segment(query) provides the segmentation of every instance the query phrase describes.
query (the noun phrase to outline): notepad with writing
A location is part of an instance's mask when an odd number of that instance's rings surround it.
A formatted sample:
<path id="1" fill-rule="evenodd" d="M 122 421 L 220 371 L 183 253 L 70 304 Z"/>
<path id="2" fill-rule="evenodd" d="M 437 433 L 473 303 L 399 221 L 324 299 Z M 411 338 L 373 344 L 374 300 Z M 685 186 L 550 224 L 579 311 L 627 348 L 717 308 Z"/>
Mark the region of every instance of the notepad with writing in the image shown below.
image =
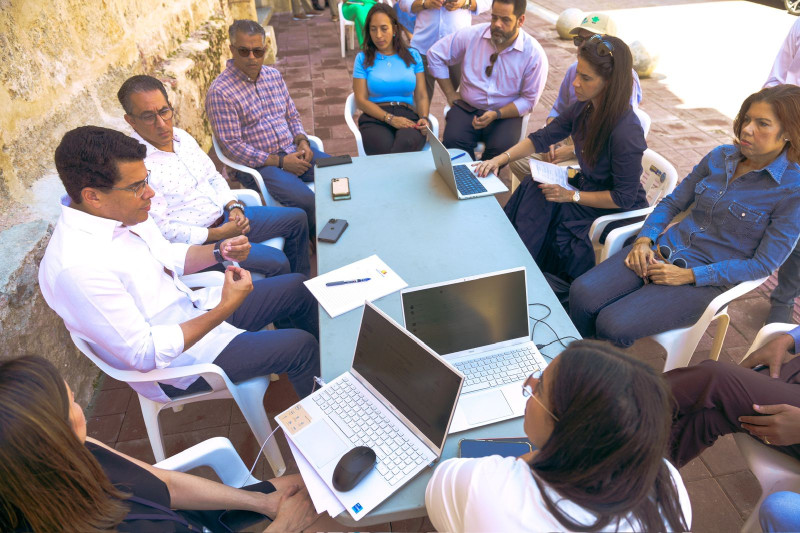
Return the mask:
<path id="1" fill-rule="evenodd" d="M 306 286 L 326 311 L 333 318 L 359 307 L 367 301 L 372 301 L 402 289 L 409 285 L 375 254 L 363 259 L 304 282 Z M 334 282 L 349 282 L 330 286 L 326 284 Z M 360 281 L 368 277 L 370 281 Z"/>
<path id="2" fill-rule="evenodd" d="M 529 163 L 533 180 L 540 183 L 558 185 L 566 189 L 573 191 L 577 189 L 568 183 L 569 171 L 569 167 L 564 167 L 543 161 L 531 158 Z"/>

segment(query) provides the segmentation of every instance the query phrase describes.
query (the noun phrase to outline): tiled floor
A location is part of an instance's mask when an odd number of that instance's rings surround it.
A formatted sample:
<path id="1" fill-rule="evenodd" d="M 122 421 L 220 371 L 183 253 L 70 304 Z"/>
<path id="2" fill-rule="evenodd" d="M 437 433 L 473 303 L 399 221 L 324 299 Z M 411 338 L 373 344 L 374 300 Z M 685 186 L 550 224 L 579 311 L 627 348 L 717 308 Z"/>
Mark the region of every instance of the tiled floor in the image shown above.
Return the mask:
<path id="1" fill-rule="evenodd" d="M 325 14 L 306 22 L 294 21 L 285 13 L 272 18 L 278 39 L 279 59 L 276 66 L 283 74 L 307 130 L 322 138 L 327 152 L 334 154 L 356 154 L 355 143 L 343 120 L 344 101 L 351 90 L 351 76 L 354 54 L 351 50 L 343 60 L 340 56 L 337 26 Z M 694 519 L 693 530 L 697 532 L 726 532 L 738 530 L 757 502 L 760 491 L 731 438 L 723 438 L 681 471 L 692 501 Z M 681 177 L 711 148 L 729 140 L 730 121 L 713 109 L 681 109 L 677 98 L 655 80 L 641 80 L 645 97 L 642 107 L 654 119 L 647 144 L 672 161 Z M 180 413 L 166 412 L 160 416 L 168 455 L 213 436 L 229 437 L 247 464 L 256 459 L 257 444 L 239 410 L 232 401 L 220 400 L 188 405 Z M 89 434 L 141 460 L 152 462 L 154 458 L 147 438 L 137 397 L 125 384 L 106 378 L 89 408 Z M 768 310 L 767 294 L 775 284 L 773 278 L 767 285 L 731 304 L 732 321 L 720 359 L 738 362 L 761 326 Z M 540 126 L 553 102 L 565 69 L 573 61 L 574 49 L 571 42 L 558 40 L 552 25 L 529 15 L 525 27 L 543 46 L 551 63 L 546 90 L 530 121 L 530 130 Z M 264 399 L 267 411 L 271 418 L 297 400 L 285 376 L 272 384 Z M 651 341 L 643 340 L 633 346 L 629 352 L 659 368 L 663 367 L 665 351 Z M 426 518 L 373 527 L 368 530 L 424 531 L 433 529 Z M 697 362 L 708 356 L 712 338 L 707 334 L 700 344 L 693 360 Z M 282 434 L 276 433 L 290 473 L 297 471 Z M 258 458 L 254 475 L 263 479 L 273 475 L 263 456 Z M 442 121 L 443 100 L 438 91 L 431 110 Z M 553 11 L 560 11 L 554 1 Z"/>

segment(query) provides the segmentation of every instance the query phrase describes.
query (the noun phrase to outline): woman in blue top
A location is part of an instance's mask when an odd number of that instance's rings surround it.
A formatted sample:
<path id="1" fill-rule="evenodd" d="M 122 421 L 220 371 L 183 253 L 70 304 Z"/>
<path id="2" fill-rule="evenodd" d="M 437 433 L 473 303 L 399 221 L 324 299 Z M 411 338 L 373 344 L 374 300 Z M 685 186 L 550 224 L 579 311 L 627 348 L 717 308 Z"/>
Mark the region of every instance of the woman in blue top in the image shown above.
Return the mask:
<path id="1" fill-rule="evenodd" d="M 483 176 L 514 160 L 535 152 L 544 154 L 553 145 L 571 136 L 582 171 L 569 181 L 574 190 L 552 184 L 538 184 L 528 174 L 506 204 L 505 212 L 541 270 L 568 283 L 594 266 L 595 258 L 592 244 L 588 234 L 593 221 L 599 216 L 646 207 L 648 202 L 640 182 L 642 170 L 641 159 L 646 146 L 641 125 L 630 104 L 632 88 L 632 56 L 626 44 L 618 38 L 606 35 L 593 35 L 579 48 L 577 74 L 573 83 L 578 101 L 545 126 L 503 153 L 479 165 L 477 174 Z"/>
<path id="2" fill-rule="evenodd" d="M 392 7 L 379 2 L 370 11 L 366 20 L 367 33 L 362 51 L 356 57 L 353 76 L 353 89 L 357 107 L 363 112 L 358 121 L 366 155 L 420 151 L 426 142 L 426 129 L 429 125 L 427 119 L 429 104 L 425 88 L 424 69 L 420 54 L 406 45 L 401 28 Z"/>
<path id="3" fill-rule="evenodd" d="M 800 86 L 783 85 L 756 92 L 745 100 L 734 122 L 735 144 L 717 147 L 704 158 L 670 195 L 663 199 L 648 218 L 634 243 L 586 273 L 573 283 L 570 293 L 570 316 L 581 334 L 610 340 L 626 347 L 639 338 L 694 324 L 712 299 L 732 285 L 770 275 L 790 255 L 800 231 Z M 686 216 L 670 227 L 684 211 Z"/>

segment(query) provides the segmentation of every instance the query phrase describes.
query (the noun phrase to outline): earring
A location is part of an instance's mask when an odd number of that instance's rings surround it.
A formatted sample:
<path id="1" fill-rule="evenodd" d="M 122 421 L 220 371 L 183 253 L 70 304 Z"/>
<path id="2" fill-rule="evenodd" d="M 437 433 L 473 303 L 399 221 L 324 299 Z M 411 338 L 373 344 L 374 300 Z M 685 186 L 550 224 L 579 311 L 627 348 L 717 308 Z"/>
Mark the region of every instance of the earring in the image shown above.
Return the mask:
<path id="1" fill-rule="evenodd" d="M 786 138 L 784 138 L 785 143 L 786 142 L 790 142 L 790 139 Z"/>

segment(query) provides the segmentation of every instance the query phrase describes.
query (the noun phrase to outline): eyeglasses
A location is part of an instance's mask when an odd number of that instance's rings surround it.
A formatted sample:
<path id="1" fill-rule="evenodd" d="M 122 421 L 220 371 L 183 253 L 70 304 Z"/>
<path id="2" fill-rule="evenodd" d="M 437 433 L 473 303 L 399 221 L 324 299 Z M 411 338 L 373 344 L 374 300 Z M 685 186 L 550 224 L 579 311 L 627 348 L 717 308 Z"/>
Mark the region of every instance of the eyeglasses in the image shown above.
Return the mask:
<path id="1" fill-rule="evenodd" d="M 255 58 L 262 58 L 265 54 L 267 48 L 249 48 L 241 46 L 236 48 L 236 50 L 240 56 L 244 58 L 249 57 L 251 51 Z"/>
<path id="2" fill-rule="evenodd" d="M 498 58 L 499 53 L 495 51 L 490 57 L 490 63 L 485 69 L 485 74 L 487 77 L 491 77 L 493 70 L 494 65 Z"/>
<path id="3" fill-rule="evenodd" d="M 606 40 L 599 34 L 595 34 L 585 41 L 587 47 L 590 43 L 597 42 L 596 52 L 598 56 L 602 57 L 609 56 L 613 57 L 613 51 L 614 49 L 613 44 Z"/>
<path id="4" fill-rule="evenodd" d="M 539 395 L 541 388 L 540 386 L 541 382 L 541 377 L 543 373 L 540 369 L 530 374 L 530 376 L 523 382 L 522 391 L 523 397 L 532 397 L 557 423 L 559 420 L 541 401 L 537 396 Z M 537 380 L 535 387 L 531 387 L 530 382 L 533 378 Z"/>
<path id="5" fill-rule="evenodd" d="M 154 113 L 152 112 L 147 112 L 140 115 L 133 115 L 136 119 L 147 124 L 152 125 L 156 123 L 156 117 L 159 117 L 165 122 L 172 119 L 174 112 L 173 108 L 170 105 L 161 109 Z"/>
<path id="6" fill-rule="evenodd" d="M 658 250 L 663 259 L 672 263 L 672 264 L 681 268 L 688 268 L 688 265 L 685 259 L 681 258 L 676 258 L 674 261 L 670 261 L 670 258 L 672 251 L 668 246 L 664 245 L 659 245 Z"/>
<path id="7" fill-rule="evenodd" d="M 585 41 L 587 39 L 579 35 L 577 35 L 573 37 L 573 42 L 576 47 L 580 47 Z"/>
<path id="8" fill-rule="evenodd" d="M 136 198 L 141 198 L 146 188 L 149 183 L 150 172 L 148 169 L 145 179 L 141 181 L 137 182 L 126 187 L 107 187 L 112 190 L 129 191 L 133 193 Z"/>

